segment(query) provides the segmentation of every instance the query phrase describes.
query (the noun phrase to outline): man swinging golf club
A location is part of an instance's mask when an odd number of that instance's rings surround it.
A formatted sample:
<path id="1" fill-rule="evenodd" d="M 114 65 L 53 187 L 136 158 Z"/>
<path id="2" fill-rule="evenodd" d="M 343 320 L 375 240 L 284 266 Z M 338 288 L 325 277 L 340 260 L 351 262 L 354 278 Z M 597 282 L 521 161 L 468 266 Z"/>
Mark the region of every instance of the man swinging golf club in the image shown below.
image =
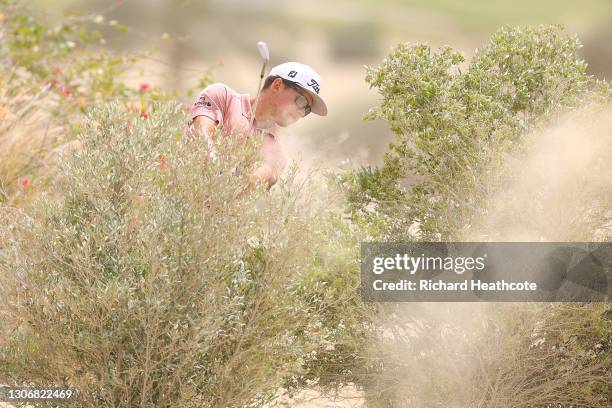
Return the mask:
<path id="1" fill-rule="evenodd" d="M 319 95 L 321 88 L 321 78 L 310 66 L 295 62 L 287 62 L 272 68 L 262 87 L 261 84 L 269 57 L 268 47 L 261 41 L 257 46 L 264 61 L 260 76 L 259 90 L 256 97 L 238 93 L 223 83 L 215 83 L 205 88 L 198 96 L 191 110 L 191 127 L 196 136 L 202 136 L 210 143 L 215 134 L 216 128 L 220 128 L 223 134 L 237 132 L 252 133 L 263 137 L 259 153 L 264 163 L 249 176 L 249 184 L 241 194 L 248 192 L 257 182 L 264 182 L 268 189 L 276 182 L 286 165 L 286 157 L 277 139 L 277 127 L 287 127 L 311 112 L 323 116 L 327 115 L 327 108 L 324 101 Z M 211 155 L 215 160 L 213 148 Z"/>

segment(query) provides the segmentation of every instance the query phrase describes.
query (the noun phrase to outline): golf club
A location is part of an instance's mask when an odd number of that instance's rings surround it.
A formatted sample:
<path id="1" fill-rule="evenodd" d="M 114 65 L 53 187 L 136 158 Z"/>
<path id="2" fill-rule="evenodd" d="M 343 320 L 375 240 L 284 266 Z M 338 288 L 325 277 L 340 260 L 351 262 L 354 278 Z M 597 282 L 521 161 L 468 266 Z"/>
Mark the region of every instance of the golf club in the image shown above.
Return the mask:
<path id="1" fill-rule="evenodd" d="M 261 70 L 259 83 L 258 87 L 257 94 L 254 106 L 252 110 L 251 123 L 252 127 L 255 119 L 256 110 L 258 105 L 262 83 L 264 77 L 266 66 L 270 58 L 269 50 L 267 45 L 264 41 L 257 42 L 257 47 L 261 57 L 263 60 L 263 65 Z"/>

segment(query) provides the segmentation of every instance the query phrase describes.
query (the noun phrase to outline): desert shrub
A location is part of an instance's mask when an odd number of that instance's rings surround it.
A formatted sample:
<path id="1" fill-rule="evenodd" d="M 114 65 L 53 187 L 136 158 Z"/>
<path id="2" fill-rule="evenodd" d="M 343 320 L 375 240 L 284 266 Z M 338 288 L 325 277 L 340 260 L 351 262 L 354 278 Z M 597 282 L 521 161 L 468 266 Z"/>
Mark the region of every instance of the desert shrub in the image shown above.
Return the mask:
<path id="1" fill-rule="evenodd" d="M 490 192 L 505 182 L 505 155 L 521 153 L 525 133 L 552 118 L 561 108 L 578 106 L 585 92 L 603 84 L 598 84 L 586 74 L 586 65 L 576 54 L 580 44 L 578 40 L 565 34 L 561 28 L 553 26 L 527 29 L 504 28 L 495 33 L 489 43 L 475 53 L 464 72 L 458 67 L 464 60 L 462 55 L 447 47 L 436 52 L 426 45 L 399 44 L 378 67 L 368 69 L 366 79 L 370 86 L 378 88 L 382 98 L 381 105 L 371 109 L 365 119 L 384 119 L 397 137 L 386 156 L 382 168 L 366 168 L 347 176 L 348 194 L 353 214 L 386 219 L 390 237 L 409 239 L 416 235 L 407 231 L 411 224 L 419 226 L 417 236 L 426 239 L 451 239 L 463 236 L 475 219 L 481 216 Z M 417 177 L 417 182 L 408 188 L 400 182 L 409 173 Z M 368 208 L 377 209 L 373 216 L 369 216 Z"/>
<path id="2" fill-rule="evenodd" d="M 54 25 L 50 25 L 35 15 L 26 3 L 9 0 L 3 0 L 0 4 L 3 19 L 1 27 L 3 43 L 1 49 L 3 62 L 7 65 L 11 81 L 11 89 L 40 89 L 44 85 L 48 85 L 57 96 L 70 97 L 55 105 L 54 114 L 67 116 L 68 109 L 75 108 L 84 112 L 88 106 L 92 106 L 106 98 L 134 96 L 134 90 L 125 85 L 120 79 L 120 75 L 133 63 L 144 57 L 146 53 L 130 55 L 121 55 L 104 48 L 105 41 L 100 30 L 104 27 L 111 28 L 125 32 L 128 28 L 113 20 L 107 21 L 104 15 L 100 14 L 81 16 L 67 16 Z"/>
<path id="3" fill-rule="evenodd" d="M 320 240 L 325 212 L 297 192 L 307 189 L 287 179 L 275 194 L 262 194 L 261 189 L 242 199 L 233 198 L 244 186 L 243 178 L 256 164 L 257 143 L 250 141 L 241 145 L 236 138 L 225 138 L 217 146 L 219 160 L 207 160 L 207 143 L 187 142 L 182 136 L 184 117 L 178 105 L 156 104 L 146 120 L 118 103 L 93 109 L 78 137 L 82 147 L 62 160 L 60 173 L 48 191 L 29 211 L 3 207 L 0 231 L 0 308 L 3 336 L 0 345 L 0 383 L 70 384 L 80 391 L 76 406 L 241 406 L 262 403 L 274 397 L 278 387 L 307 376 L 306 362 L 316 360 L 317 351 L 342 342 L 351 343 L 342 327 L 362 324 L 349 310 L 358 298 L 354 269 L 334 275 L 330 268 L 347 254 L 327 255 L 331 240 Z"/>
<path id="4" fill-rule="evenodd" d="M 371 226 L 372 240 L 386 241 L 521 240 L 515 231 L 528 231 L 535 240 L 599 240 L 610 235 L 609 164 L 609 124 L 610 84 L 596 81 L 586 74 L 586 64 L 577 57 L 578 39 L 566 35 L 559 27 L 503 28 L 463 68 L 464 56 L 447 47 L 434 52 L 429 46 L 400 44 L 375 68 L 367 69 L 366 81 L 381 92 L 382 100 L 365 118 L 386 120 L 397 138 L 385 156 L 383 166 L 343 172 L 337 179 L 345 188 L 351 221 Z M 366 383 L 365 395 L 370 406 L 443 407 L 449 406 L 526 407 L 571 406 L 603 407 L 610 405 L 610 345 L 609 303 L 587 304 L 551 304 L 469 305 L 387 304 L 380 307 L 380 317 L 371 321 L 378 331 L 377 342 L 362 350 L 362 357 L 380 365 Z M 552 143 L 544 156 L 533 155 L 534 140 Z M 551 124 L 582 105 L 588 105 L 582 114 L 567 117 L 555 128 Z M 407 175 L 417 179 L 412 186 L 403 182 Z M 584 145 L 586 153 L 567 154 Z M 539 160 L 547 162 L 541 167 L 533 164 Z"/>
<path id="5" fill-rule="evenodd" d="M 586 303 L 576 304 L 557 303 L 557 304 L 508 306 L 495 308 L 500 333 L 496 343 L 501 349 L 492 354 L 495 358 L 479 359 L 483 364 L 473 380 L 478 386 L 475 400 L 489 407 L 546 407 L 550 406 L 577 407 L 607 407 L 612 403 L 609 368 L 612 363 L 612 353 L 611 308 L 604 303 Z"/>
<path id="6" fill-rule="evenodd" d="M 364 358 L 364 352 L 374 340 L 377 329 L 372 320 L 379 310 L 376 305 L 363 302 L 360 293 L 360 243 L 368 238 L 368 227 L 351 224 L 340 214 L 344 200 L 334 205 L 327 201 L 326 206 L 333 208 L 333 212 L 318 220 L 315 243 L 311 245 L 312 256 L 306 260 L 308 272 L 300 289 L 299 296 L 305 300 L 308 307 L 307 311 L 313 318 L 311 325 L 306 330 L 314 341 L 310 342 L 301 359 L 302 371 L 297 375 L 292 376 L 284 385 L 291 392 L 315 386 L 324 393 L 335 394 L 344 386 L 348 385 L 360 388 L 370 381 L 370 377 L 379 373 L 377 361 Z"/>
<path id="7" fill-rule="evenodd" d="M 256 404 L 275 396 L 275 387 L 283 385 L 290 391 L 316 381 L 331 389 L 355 379 L 347 375 L 364 365 L 357 353 L 369 328 L 358 294 L 359 233 L 339 215 L 327 210 L 321 213 L 294 190 L 310 191 L 310 186 L 274 188 L 273 197 L 235 201 L 232 196 L 242 185 L 233 168 L 238 164 L 244 174 L 254 159 L 252 145 L 234 157 L 235 142 L 220 146 L 226 161 L 204 162 L 205 146 L 184 146 L 179 107 L 152 105 L 170 96 L 156 88 L 132 89 L 121 82 L 121 74 L 143 55 L 116 55 L 106 49 L 98 27 L 126 28 L 102 15 L 67 17 L 55 26 L 46 25 L 17 1 L 1 1 L 0 8 L 0 196 L 2 224 L 0 231 L 2 314 L 2 382 L 71 383 L 82 392 L 77 405 L 227 405 Z M 197 86 L 204 87 L 211 79 L 206 74 Z M 32 209 L 17 210 L 28 202 Z"/>
<path id="8" fill-rule="evenodd" d="M 13 0 L 2 0 L 0 7 L 0 202 L 23 203 L 25 198 L 45 185 L 56 156 L 66 150 L 76 133 L 86 111 L 91 107 L 101 105 L 118 97 L 130 108 L 146 116 L 150 102 L 169 99 L 169 94 L 146 84 L 142 87 L 127 86 L 121 79 L 122 74 L 151 53 L 122 55 L 108 50 L 100 30 L 104 28 L 126 32 L 126 28 L 116 21 L 108 21 L 104 15 L 68 16 L 52 25 L 35 16 L 26 3 Z"/>

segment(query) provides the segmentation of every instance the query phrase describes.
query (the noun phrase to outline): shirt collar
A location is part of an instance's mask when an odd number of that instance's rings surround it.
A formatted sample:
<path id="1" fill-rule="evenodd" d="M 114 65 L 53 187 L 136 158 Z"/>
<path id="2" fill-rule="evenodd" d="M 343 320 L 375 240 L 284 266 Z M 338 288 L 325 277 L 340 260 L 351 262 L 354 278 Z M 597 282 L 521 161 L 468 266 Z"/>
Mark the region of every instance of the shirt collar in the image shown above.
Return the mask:
<path id="1" fill-rule="evenodd" d="M 242 104 L 242 114 L 247 120 L 251 121 L 251 111 L 252 107 L 250 101 L 250 95 L 246 94 L 241 94 Z M 254 130 L 260 130 L 270 134 L 274 136 L 276 132 L 276 124 L 271 127 L 267 128 L 258 128 L 254 126 Z"/>

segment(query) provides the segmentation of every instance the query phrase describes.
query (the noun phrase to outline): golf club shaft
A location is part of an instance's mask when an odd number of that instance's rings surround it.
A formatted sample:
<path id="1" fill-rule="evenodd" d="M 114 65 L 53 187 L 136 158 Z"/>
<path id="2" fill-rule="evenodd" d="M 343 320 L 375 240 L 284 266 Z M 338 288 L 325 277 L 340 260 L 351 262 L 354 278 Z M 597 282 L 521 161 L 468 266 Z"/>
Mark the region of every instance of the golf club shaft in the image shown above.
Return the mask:
<path id="1" fill-rule="evenodd" d="M 253 125 L 255 118 L 257 108 L 259 101 L 261 90 L 262 83 L 264 75 L 267 62 L 268 61 L 264 61 L 260 75 L 260 78 L 255 103 L 252 112 L 251 122 L 251 126 L 254 126 Z"/>
<path id="2" fill-rule="evenodd" d="M 265 42 L 260 41 L 257 45 L 258 50 L 263 60 L 263 64 L 261 70 L 259 84 L 257 90 L 257 95 L 255 101 L 254 107 L 252 109 L 251 124 L 250 122 L 251 128 L 254 123 L 261 92 L 262 83 L 264 76 L 267 63 L 269 60 L 269 50 Z"/>

